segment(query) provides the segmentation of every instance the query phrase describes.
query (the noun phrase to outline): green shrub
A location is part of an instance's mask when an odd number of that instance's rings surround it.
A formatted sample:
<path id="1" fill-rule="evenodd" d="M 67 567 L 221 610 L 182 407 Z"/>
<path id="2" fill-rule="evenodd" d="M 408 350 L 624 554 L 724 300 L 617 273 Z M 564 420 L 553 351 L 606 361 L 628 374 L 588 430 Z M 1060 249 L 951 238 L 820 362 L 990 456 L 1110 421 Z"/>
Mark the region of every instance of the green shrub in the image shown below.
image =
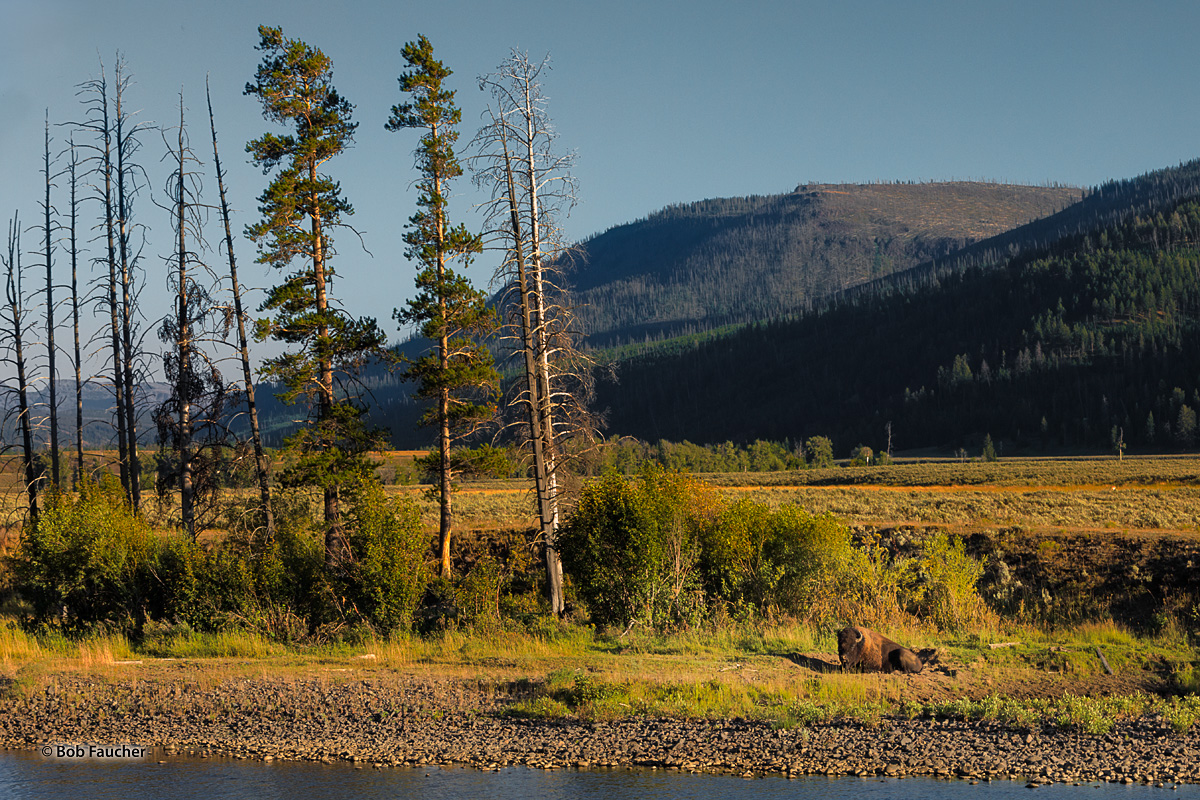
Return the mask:
<path id="1" fill-rule="evenodd" d="M 418 505 L 409 498 L 388 497 L 377 481 L 364 481 L 354 491 L 346 521 L 353 561 L 339 581 L 349 607 L 381 633 L 411 628 L 414 613 L 424 591 L 427 578 L 426 559 L 429 552 L 429 541 L 423 532 Z"/>
<path id="2" fill-rule="evenodd" d="M 759 612 L 772 603 L 775 589 L 781 576 L 776 565 L 770 562 L 763 550 L 771 527 L 769 506 L 746 499 L 742 499 L 723 509 L 715 522 L 704 529 L 702 541 L 703 545 L 702 566 L 706 589 L 710 596 L 722 599 L 736 616 Z"/>
<path id="3" fill-rule="evenodd" d="M 489 554 L 477 560 L 466 575 L 459 581 L 455 594 L 455 598 L 460 621 L 476 628 L 494 628 L 499 624 L 501 616 L 500 602 L 502 592 L 509 579 L 502 563 Z"/>
<path id="4" fill-rule="evenodd" d="M 697 566 L 700 550 L 700 531 L 714 513 L 715 501 L 711 491 L 689 477 L 647 464 L 634 481 L 612 473 L 583 485 L 577 505 L 558 533 L 563 564 L 597 624 L 626 626 L 636 623 L 657 627 L 694 621 L 701 610 L 702 602 Z"/>
<path id="5" fill-rule="evenodd" d="M 814 517 L 793 504 L 774 509 L 744 498 L 725 508 L 715 522 L 704 530 L 702 563 L 707 591 L 737 612 L 777 613 L 812 618 L 825 616 L 838 607 L 855 554 L 848 529 L 830 516 Z"/>
<path id="6" fill-rule="evenodd" d="M 830 515 L 812 516 L 796 505 L 786 505 L 774 512 L 770 533 L 765 544 L 765 553 L 781 572 L 774 603 L 786 614 L 811 619 L 841 615 L 845 584 L 854 577 L 855 553 L 848 528 Z"/>
<path id="7" fill-rule="evenodd" d="M 16 590 L 33 611 L 27 623 L 34 627 L 50 624 L 75 632 L 99 625 L 117 631 L 140 630 L 148 616 L 162 614 L 168 598 L 159 568 L 166 541 L 152 532 L 147 524 L 132 512 L 116 479 L 106 475 L 99 483 L 81 482 L 78 497 L 53 490 L 47 492 L 37 523 L 24 531 L 19 547 L 10 561 Z"/>
<path id="8" fill-rule="evenodd" d="M 920 557 L 907 561 L 908 571 L 901 588 L 910 611 L 933 622 L 943 630 L 961 630 L 970 625 L 990 623 L 992 616 L 976 589 L 984 570 L 982 562 L 966 554 L 963 542 L 958 538 L 951 539 L 945 532 L 940 532 L 925 541 L 922 547 Z"/>

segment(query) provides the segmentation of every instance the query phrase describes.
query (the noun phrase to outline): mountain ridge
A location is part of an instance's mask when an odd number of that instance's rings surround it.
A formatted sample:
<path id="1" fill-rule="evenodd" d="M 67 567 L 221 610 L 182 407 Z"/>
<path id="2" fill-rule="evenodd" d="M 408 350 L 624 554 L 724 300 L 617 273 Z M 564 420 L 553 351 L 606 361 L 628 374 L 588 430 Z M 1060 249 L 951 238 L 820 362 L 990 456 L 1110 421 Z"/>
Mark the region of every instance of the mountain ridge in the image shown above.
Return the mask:
<path id="1" fill-rule="evenodd" d="M 657 338 L 764 319 L 811 308 L 827 295 L 950 254 L 984 237 L 1063 209 L 1084 194 L 1080 188 L 975 182 L 931 182 L 927 183 L 804 184 L 787 194 L 710 199 L 673 205 L 583 241 L 571 277 L 580 331 L 589 345 L 603 347 L 644 337 Z"/>

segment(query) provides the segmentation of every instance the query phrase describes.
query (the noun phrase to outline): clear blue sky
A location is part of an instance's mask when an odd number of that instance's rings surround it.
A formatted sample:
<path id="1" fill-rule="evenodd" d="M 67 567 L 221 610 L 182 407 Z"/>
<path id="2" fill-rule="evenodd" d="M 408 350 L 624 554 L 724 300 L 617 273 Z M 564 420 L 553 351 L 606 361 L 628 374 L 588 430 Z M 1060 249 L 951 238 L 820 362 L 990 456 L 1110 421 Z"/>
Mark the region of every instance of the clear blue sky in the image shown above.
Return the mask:
<path id="1" fill-rule="evenodd" d="M 272 128 L 242 90 L 258 63 L 256 26 L 269 23 L 325 51 L 334 61 L 336 87 L 355 105 L 360 128 L 355 148 L 327 165 L 358 212 L 352 218 L 372 256 L 344 235 L 339 244 L 337 293 L 354 313 L 374 315 L 392 332 L 391 313 L 411 292 L 413 270 L 403 257 L 400 235 L 414 207 L 412 153 L 417 133 L 389 134 L 382 129 L 397 92 L 401 45 L 424 33 L 450 69 L 463 111 L 462 141 L 472 138 L 485 100 L 474 79 L 497 66 L 513 47 L 553 58 L 545 87 L 562 146 L 578 153 L 579 204 L 565 224 L 569 238 L 579 239 L 674 203 L 719 196 L 778 193 L 810 181 L 983 179 L 1092 185 L 1200 157 L 1200 3 L 1190 2 L 741 2 L 636 0 L 511 2 L 483 0 L 341 2 L 230 0 L 4 0 L 0 58 L 0 216 L 18 209 L 33 224 L 41 191 L 42 124 L 47 108 L 52 124 L 82 117 L 75 87 L 122 51 L 135 82 L 128 95 L 143 120 L 173 125 L 182 87 L 199 153 L 206 153 L 203 86 L 209 74 L 238 228 L 255 218 L 256 197 L 268 180 L 244 161 L 244 142 Z M 147 326 L 166 309 L 160 258 L 170 250 L 169 218 L 144 195 L 136 213 L 152 232 L 145 252 Z M 140 158 L 160 199 L 167 173 L 160 136 L 149 133 Z M 450 208 L 453 217 L 477 228 L 471 182 L 463 178 Z M 243 239 L 239 253 L 248 282 L 262 287 L 275 279 L 253 264 L 252 245 Z M 485 257 L 468 273 L 485 287 L 494 264 Z M 66 142 L 65 130 L 55 129 L 56 145 Z"/>

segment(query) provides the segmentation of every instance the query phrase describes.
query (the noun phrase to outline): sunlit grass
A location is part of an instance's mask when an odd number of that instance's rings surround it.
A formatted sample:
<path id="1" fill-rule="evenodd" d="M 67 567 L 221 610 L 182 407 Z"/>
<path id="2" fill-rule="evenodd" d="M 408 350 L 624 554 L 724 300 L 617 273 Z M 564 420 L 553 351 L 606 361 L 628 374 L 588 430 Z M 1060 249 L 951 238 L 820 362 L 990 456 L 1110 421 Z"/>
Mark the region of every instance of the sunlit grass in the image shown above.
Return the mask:
<path id="1" fill-rule="evenodd" d="M 36 638 L 30 636 L 14 623 L 0 620 L 0 676 L 11 677 L 15 675 L 19 667 L 31 661 L 45 659 L 46 653 Z"/>
<path id="2" fill-rule="evenodd" d="M 176 633 L 166 633 L 148 638 L 138 648 L 138 653 L 157 658 L 240 658 L 263 659 L 283 654 L 287 650 L 283 645 L 269 640 L 256 633 L 236 630 L 212 632 L 200 632 L 186 630 Z"/>
<path id="3" fill-rule="evenodd" d="M 120 635 L 101 636 L 87 637 L 78 643 L 78 666 L 86 670 L 113 666 L 117 661 L 134 660 L 134 655 L 126 638 Z"/>
<path id="4" fill-rule="evenodd" d="M 704 481 L 718 485 L 745 486 L 867 486 L 916 487 L 921 486 L 1009 488 L 1014 487 L 1156 487 L 1200 484 L 1200 458 L 1191 455 L 1130 457 L 1120 460 L 1110 457 L 1054 458 L 1003 458 L 994 462 L 925 459 L 886 466 L 848 468 L 843 466 L 796 471 L 717 473 L 703 474 Z"/>

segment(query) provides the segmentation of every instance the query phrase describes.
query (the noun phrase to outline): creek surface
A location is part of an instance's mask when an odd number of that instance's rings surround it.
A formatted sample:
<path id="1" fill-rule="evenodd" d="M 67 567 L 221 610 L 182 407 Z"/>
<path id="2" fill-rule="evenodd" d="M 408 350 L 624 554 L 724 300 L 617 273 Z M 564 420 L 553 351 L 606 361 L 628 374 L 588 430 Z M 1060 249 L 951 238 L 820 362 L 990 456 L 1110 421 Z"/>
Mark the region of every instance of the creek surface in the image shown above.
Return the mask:
<path id="1" fill-rule="evenodd" d="M 153 751 L 146 760 L 103 761 L 47 758 L 34 751 L 0 751 L 0 797 L 21 800 L 28 798 L 83 798 L 132 800 L 169 797 L 173 800 L 235 798 L 352 798 L 356 800 L 383 798 L 478 798 L 555 800 L 559 798 L 616 798 L 771 800 L 778 798 L 844 798 L 856 800 L 947 800 L 968 797 L 972 800 L 1031 797 L 1024 781 L 968 782 L 925 778 L 846 778 L 804 777 L 793 779 L 772 775 L 755 779 L 641 769 L 560 770 L 549 771 L 517 767 L 488 772 L 459 767 L 372 769 L 347 765 L 169 757 Z M 1068 800 L 1075 798 L 1141 800 L 1145 798 L 1200 798 L 1200 786 L 1169 784 L 1165 787 L 1090 783 L 1081 785 L 1055 784 L 1037 786 L 1035 797 Z"/>

